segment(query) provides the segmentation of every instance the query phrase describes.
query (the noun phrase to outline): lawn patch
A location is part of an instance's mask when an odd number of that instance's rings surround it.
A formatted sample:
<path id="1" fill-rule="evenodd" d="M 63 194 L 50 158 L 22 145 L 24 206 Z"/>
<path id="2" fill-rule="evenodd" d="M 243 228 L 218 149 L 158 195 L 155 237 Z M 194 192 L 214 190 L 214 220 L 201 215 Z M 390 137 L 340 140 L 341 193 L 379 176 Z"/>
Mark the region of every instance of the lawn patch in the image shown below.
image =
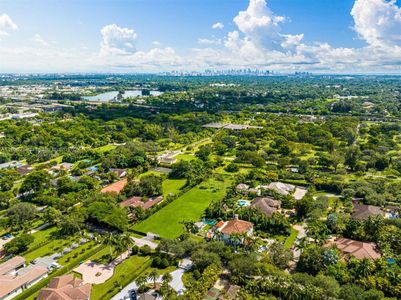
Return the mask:
<path id="1" fill-rule="evenodd" d="M 205 210 L 212 201 L 221 199 L 225 196 L 227 187 L 231 184 L 230 179 L 224 177 L 224 181 L 219 181 L 213 178 L 211 178 L 193 188 L 142 222 L 134 226 L 134 230 L 136 230 L 144 233 L 151 232 L 158 234 L 162 237 L 169 238 L 174 238 L 183 233 L 183 225 L 179 223 L 185 220 L 190 221 L 196 221 L 200 219 Z"/>

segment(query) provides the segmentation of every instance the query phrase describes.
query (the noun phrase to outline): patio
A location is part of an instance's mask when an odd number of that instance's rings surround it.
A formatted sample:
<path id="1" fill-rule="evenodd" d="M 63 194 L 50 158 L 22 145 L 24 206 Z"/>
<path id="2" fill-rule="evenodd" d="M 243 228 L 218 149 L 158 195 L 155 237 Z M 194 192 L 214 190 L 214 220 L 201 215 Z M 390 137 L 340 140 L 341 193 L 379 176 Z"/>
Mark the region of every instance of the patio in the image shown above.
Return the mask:
<path id="1" fill-rule="evenodd" d="M 114 272 L 114 268 L 120 263 L 128 257 L 128 252 L 125 252 L 114 260 L 108 264 L 99 263 L 92 261 L 88 261 L 82 264 L 78 267 L 73 270 L 82 275 L 83 283 L 99 284 L 103 283 L 107 280 L 112 277 Z"/>

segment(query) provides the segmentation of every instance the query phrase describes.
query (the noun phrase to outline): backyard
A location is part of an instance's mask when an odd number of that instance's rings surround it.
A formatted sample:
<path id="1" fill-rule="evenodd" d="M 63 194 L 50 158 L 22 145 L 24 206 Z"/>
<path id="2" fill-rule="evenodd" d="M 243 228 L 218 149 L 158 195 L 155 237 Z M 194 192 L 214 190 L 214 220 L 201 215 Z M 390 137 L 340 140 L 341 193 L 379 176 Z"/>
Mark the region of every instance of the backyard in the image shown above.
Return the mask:
<path id="1" fill-rule="evenodd" d="M 183 221 L 197 221 L 201 218 L 204 211 L 212 201 L 222 199 L 226 193 L 226 189 L 231 183 L 230 179 L 225 176 L 223 181 L 220 181 L 214 178 L 210 178 L 204 182 L 196 186 L 186 193 L 144 221 L 134 226 L 135 230 L 145 233 L 150 232 L 158 234 L 162 237 L 169 238 L 174 238 L 183 233 L 184 229 L 181 223 Z"/>

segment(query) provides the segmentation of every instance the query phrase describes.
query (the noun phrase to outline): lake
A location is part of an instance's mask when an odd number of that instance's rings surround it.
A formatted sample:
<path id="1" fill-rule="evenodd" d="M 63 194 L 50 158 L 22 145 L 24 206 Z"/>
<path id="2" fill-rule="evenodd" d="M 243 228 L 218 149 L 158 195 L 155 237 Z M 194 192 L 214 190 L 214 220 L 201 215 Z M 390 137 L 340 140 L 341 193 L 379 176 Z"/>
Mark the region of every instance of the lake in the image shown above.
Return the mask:
<path id="1" fill-rule="evenodd" d="M 83 99 L 89 101 L 96 101 L 105 102 L 113 100 L 118 94 L 118 91 L 110 91 L 112 92 L 107 92 L 99 94 L 95 96 L 84 96 Z M 124 92 L 123 97 L 124 98 L 137 97 L 142 96 L 142 91 L 140 90 L 129 90 Z M 162 92 L 154 90 L 150 90 L 150 95 L 155 96 L 161 95 L 163 93 Z"/>

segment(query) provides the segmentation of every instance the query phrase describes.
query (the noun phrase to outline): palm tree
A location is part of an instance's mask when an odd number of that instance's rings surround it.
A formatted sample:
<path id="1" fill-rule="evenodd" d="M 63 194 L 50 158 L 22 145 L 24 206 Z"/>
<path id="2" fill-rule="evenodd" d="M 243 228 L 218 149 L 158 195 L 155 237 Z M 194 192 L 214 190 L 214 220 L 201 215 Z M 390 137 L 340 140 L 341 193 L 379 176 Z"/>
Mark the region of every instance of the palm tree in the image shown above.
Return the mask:
<path id="1" fill-rule="evenodd" d="M 153 281 L 154 288 L 156 288 L 156 282 L 159 276 L 156 270 L 154 269 L 153 269 L 148 276 L 148 279 Z"/>
<path id="2" fill-rule="evenodd" d="M 100 240 L 101 244 L 105 245 L 109 247 L 109 251 L 110 261 L 112 258 L 112 246 L 116 244 L 116 240 L 114 236 L 111 232 L 106 232 L 106 233 L 101 236 L 100 235 Z"/>
<path id="3" fill-rule="evenodd" d="M 136 278 L 135 282 L 138 287 L 139 290 L 143 290 L 144 285 L 147 283 L 147 279 L 146 276 L 140 276 Z"/>
<path id="4" fill-rule="evenodd" d="M 163 284 L 165 282 L 170 283 L 173 279 L 172 275 L 169 273 L 165 273 L 162 277 Z"/>
<path id="5" fill-rule="evenodd" d="M 131 237 L 127 234 L 123 234 L 119 236 L 119 242 L 121 246 L 124 250 L 126 250 L 130 252 L 131 249 L 134 244 L 134 243 Z"/>

